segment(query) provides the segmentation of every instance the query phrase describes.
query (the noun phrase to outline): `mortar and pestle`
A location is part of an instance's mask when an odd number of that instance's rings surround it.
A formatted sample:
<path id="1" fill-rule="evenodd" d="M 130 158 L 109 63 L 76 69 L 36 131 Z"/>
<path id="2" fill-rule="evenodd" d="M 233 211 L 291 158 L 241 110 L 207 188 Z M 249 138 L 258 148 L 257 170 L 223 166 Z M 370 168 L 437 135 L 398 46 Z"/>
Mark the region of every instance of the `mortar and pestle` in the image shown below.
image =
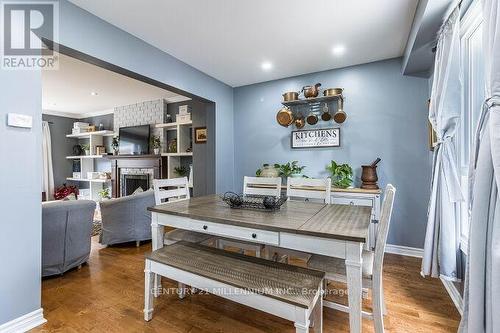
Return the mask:
<path id="1" fill-rule="evenodd" d="M 362 173 L 361 177 L 362 183 L 361 188 L 364 189 L 379 189 L 378 185 L 377 184 L 378 178 L 376 169 L 377 165 L 381 160 L 382 159 L 378 158 L 369 165 L 362 165 Z"/>

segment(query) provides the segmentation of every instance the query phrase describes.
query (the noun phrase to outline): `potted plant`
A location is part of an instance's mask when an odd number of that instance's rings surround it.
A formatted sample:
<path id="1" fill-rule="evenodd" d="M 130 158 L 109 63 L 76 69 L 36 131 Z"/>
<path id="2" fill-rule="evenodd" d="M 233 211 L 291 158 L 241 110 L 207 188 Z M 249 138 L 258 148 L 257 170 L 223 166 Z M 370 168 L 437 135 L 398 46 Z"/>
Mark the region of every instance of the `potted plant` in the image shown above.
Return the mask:
<path id="1" fill-rule="evenodd" d="M 81 146 L 86 156 L 87 154 L 87 156 L 90 155 L 90 145 L 88 144 L 82 144 Z"/>
<path id="2" fill-rule="evenodd" d="M 293 162 L 288 162 L 285 164 L 279 165 L 281 164 L 275 164 L 275 167 L 279 169 L 280 171 L 280 176 L 284 177 L 285 179 L 288 177 L 295 177 L 299 178 L 304 177 L 303 173 L 302 172 L 304 168 L 305 170 L 305 166 L 300 166 L 298 165 L 298 161 L 291 161 Z"/>
<path id="3" fill-rule="evenodd" d="M 98 194 L 102 201 L 103 200 L 110 199 L 111 197 L 110 188 L 108 187 L 109 188 L 104 188 L 98 192 Z"/>
<path id="4" fill-rule="evenodd" d="M 175 167 L 174 170 L 175 174 L 176 174 L 180 177 L 187 177 L 189 173 L 189 169 L 185 166 L 178 166 L 180 167 Z"/>
<path id="5" fill-rule="evenodd" d="M 348 164 L 338 164 L 332 160 L 330 164 L 326 166 L 326 170 L 331 174 L 332 183 L 334 187 L 341 188 L 347 188 L 351 186 L 353 181 L 352 179 L 353 173 L 351 166 Z"/>
<path id="6" fill-rule="evenodd" d="M 119 149 L 119 138 L 120 137 L 117 136 L 113 137 L 111 145 L 113 150 L 113 154 L 116 155 L 118 155 Z"/>
<path id="7" fill-rule="evenodd" d="M 155 135 L 154 134 L 151 138 L 151 146 L 153 149 L 154 154 L 157 155 L 160 153 L 161 143 L 160 137 Z"/>

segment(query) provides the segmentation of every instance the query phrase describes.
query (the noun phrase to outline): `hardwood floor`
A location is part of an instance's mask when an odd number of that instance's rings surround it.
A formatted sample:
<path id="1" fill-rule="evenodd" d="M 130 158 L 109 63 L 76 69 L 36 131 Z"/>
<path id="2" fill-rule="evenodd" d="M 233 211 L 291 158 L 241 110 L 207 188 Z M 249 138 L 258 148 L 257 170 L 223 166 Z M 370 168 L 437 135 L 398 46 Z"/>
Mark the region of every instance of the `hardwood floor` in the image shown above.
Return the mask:
<path id="1" fill-rule="evenodd" d="M 79 270 L 73 270 L 59 277 L 44 279 L 42 283 L 42 305 L 47 323 L 31 332 L 187 332 L 191 333 L 234 332 L 242 333 L 273 332 L 295 332 L 293 324 L 287 321 L 211 295 L 203 294 L 190 295 L 181 301 L 174 293 L 162 295 L 155 300 L 155 309 L 152 321 L 148 322 L 143 321 L 144 253 L 152 248 L 149 242 L 136 248 L 134 244 L 104 248 L 98 244 L 94 236 L 90 261 Z M 420 259 L 387 254 L 385 258 L 384 273 L 384 283 L 388 314 L 384 320 L 386 332 L 457 332 L 460 317 L 452 302 L 441 283 L 438 279 L 425 279 L 420 276 Z M 347 314 L 325 308 L 324 315 L 324 332 L 349 332 Z M 363 319 L 363 332 L 373 332 L 372 321 Z M 165 289 L 177 287 L 173 281 L 165 281 L 163 285 Z"/>

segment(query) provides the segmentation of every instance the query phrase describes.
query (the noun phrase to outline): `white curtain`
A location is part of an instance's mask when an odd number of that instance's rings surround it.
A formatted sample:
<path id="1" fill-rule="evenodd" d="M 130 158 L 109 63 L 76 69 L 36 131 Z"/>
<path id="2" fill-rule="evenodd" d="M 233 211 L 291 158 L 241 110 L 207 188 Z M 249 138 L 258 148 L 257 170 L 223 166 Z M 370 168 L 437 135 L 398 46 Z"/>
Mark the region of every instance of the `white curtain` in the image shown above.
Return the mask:
<path id="1" fill-rule="evenodd" d="M 54 184 L 53 171 L 52 156 L 51 137 L 50 132 L 49 123 L 43 120 L 42 125 L 42 160 L 43 164 L 42 187 L 42 191 L 46 193 L 47 200 L 52 200 L 54 193 Z"/>
<path id="2" fill-rule="evenodd" d="M 458 202 L 463 200 L 456 164 L 455 135 L 460 120 L 461 108 L 461 84 L 459 27 L 460 12 L 458 6 L 453 12 L 440 30 L 437 48 L 429 114 L 429 119 L 437 135 L 438 143 L 434 151 L 431 195 L 429 205 L 427 226 L 421 272 L 423 276 L 441 277 L 449 280 L 456 281 L 461 279 L 461 270 L 459 226 L 457 211 Z"/>
<path id="3" fill-rule="evenodd" d="M 471 159 L 470 186 L 470 197 L 471 207 L 469 241 L 464 296 L 464 310 L 459 332 L 487 333 L 500 332 L 500 198 L 498 194 L 498 190 L 500 183 L 500 20 L 499 16 L 500 8 L 500 0 L 483 0 L 483 49 L 485 64 L 486 100 L 484 104 L 476 134 L 476 146 Z"/>

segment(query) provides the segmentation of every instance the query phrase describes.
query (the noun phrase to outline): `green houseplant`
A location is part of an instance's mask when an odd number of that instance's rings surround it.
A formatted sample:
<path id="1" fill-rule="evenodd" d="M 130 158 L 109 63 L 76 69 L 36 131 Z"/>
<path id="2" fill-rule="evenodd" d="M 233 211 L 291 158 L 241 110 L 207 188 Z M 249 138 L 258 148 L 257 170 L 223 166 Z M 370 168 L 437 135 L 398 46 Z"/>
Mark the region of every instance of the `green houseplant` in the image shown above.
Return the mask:
<path id="1" fill-rule="evenodd" d="M 161 144 L 161 140 L 159 136 L 154 135 L 151 137 L 151 141 L 150 143 L 152 148 L 155 155 L 158 155 L 160 152 Z"/>
<path id="2" fill-rule="evenodd" d="M 305 166 L 299 166 L 298 161 L 291 161 L 293 162 L 288 162 L 285 164 L 279 165 L 281 164 L 275 164 L 275 167 L 279 169 L 280 173 L 280 176 L 285 177 L 283 178 L 292 177 L 303 177 L 302 171 L 305 169 Z"/>
<path id="3" fill-rule="evenodd" d="M 331 174 L 332 183 L 334 187 L 341 188 L 347 188 L 352 185 L 353 179 L 352 181 L 353 174 L 352 167 L 348 164 L 338 164 L 332 160 L 330 164 L 326 166 L 326 170 Z"/>
<path id="4" fill-rule="evenodd" d="M 175 167 L 174 170 L 175 174 L 176 174 L 180 177 L 187 177 L 189 173 L 189 168 L 188 168 L 185 166 L 178 166 L 180 167 Z"/>
<path id="5" fill-rule="evenodd" d="M 99 191 L 98 194 L 101 199 L 101 200 L 110 199 L 111 197 L 111 192 L 109 187 L 105 188 L 104 188 Z"/>
<path id="6" fill-rule="evenodd" d="M 81 146 L 85 153 L 85 155 L 90 155 L 90 145 L 88 144 L 82 144 Z"/>

